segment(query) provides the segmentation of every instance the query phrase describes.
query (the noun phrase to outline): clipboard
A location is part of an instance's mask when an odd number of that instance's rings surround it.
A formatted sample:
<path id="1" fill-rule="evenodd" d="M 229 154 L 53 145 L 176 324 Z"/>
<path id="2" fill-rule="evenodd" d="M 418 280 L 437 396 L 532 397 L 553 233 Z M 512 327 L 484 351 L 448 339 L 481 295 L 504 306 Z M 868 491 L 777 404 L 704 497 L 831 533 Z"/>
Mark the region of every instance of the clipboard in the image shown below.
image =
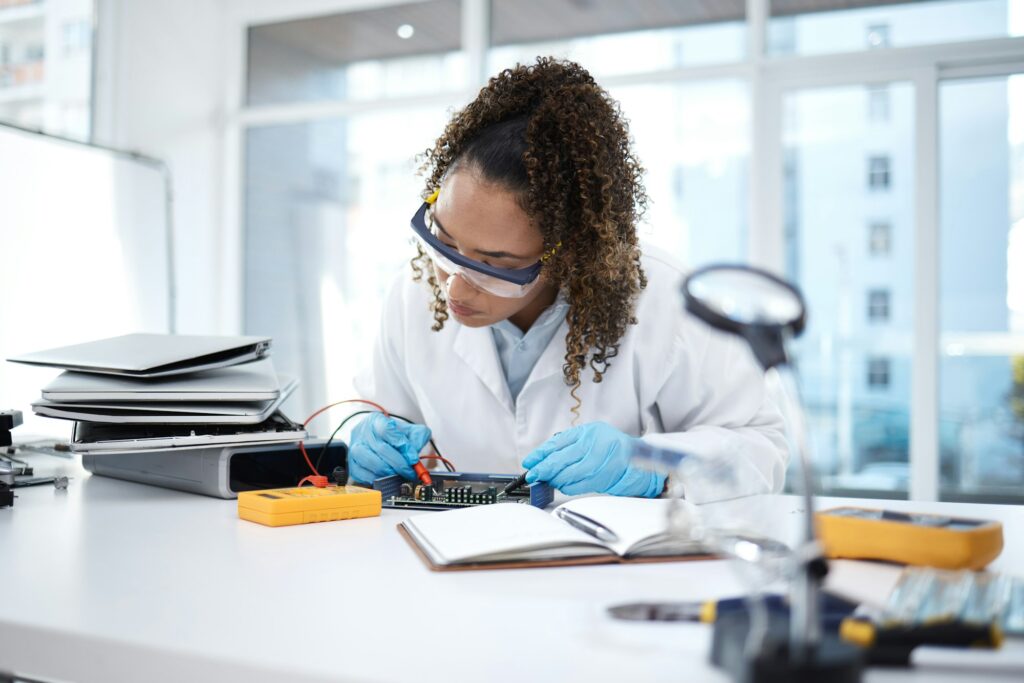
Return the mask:
<path id="1" fill-rule="evenodd" d="M 395 528 L 429 570 L 437 572 L 450 572 L 488 570 L 522 569 L 619 564 L 645 564 L 709 560 L 720 559 L 717 555 L 708 553 L 679 555 L 624 558 L 614 554 L 608 555 L 542 560 L 522 560 L 439 565 L 433 562 L 416 541 L 402 525 L 398 524 Z"/>

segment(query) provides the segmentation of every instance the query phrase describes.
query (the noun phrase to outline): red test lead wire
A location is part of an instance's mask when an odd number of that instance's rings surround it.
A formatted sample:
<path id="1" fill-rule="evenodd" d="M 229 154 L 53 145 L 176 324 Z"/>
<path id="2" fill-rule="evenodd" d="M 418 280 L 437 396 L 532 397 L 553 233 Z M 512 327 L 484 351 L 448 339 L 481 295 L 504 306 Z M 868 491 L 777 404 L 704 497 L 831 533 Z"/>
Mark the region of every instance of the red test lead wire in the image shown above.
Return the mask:
<path id="1" fill-rule="evenodd" d="M 299 441 L 299 448 L 306 462 L 313 474 L 302 479 L 297 486 L 301 487 L 304 483 L 308 482 L 319 488 L 323 488 L 328 486 L 329 482 L 328 478 L 320 474 L 315 467 L 309 457 L 303 442 Z M 303 424 L 304 429 L 308 426 L 311 421 L 324 412 L 329 409 L 336 406 L 349 403 L 360 403 L 369 405 L 377 409 L 386 416 L 389 416 L 388 412 L 380 405 L 371 401 L 360 399 L 349 399 L 330 404 L 321 408 L 308 417 Z"/>
<path id="2" fill-rule="evenodd" d="M 299 448 L 313 474 L 302 479 L 299 483 L 300 488 L 307 481 L 320 489 L 328 486 L 329 482 L 327 477 L 319 474 L 308 455 L 303 442 L 299 441 Z M 386 417 L 390 417 L 388 411 L 380 405 L 371 401 L 363 399 L 349 399 L 330 404 L 320 409 L 307 418 L 303 424 L 303 428 L 307 427 L 312 420 L 330 408 L 347 403 L 360 403 L 369 405 L 377 409 Z M 428 486 L 432 485 L 432 478 L 422 463 L 418 461 L 413 465 L 413 469 L 421 483 Z"/>

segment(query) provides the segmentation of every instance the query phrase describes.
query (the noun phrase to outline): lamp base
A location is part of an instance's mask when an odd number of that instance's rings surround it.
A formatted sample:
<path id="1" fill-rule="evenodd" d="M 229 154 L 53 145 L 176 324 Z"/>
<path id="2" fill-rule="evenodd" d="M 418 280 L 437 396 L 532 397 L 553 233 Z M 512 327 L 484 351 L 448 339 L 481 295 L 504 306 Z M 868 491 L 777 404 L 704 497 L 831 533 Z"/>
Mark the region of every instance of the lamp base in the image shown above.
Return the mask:
<path id="1" fill-rule="evenodd" d="M 744 611 L 721 615 L 714 626 L 711 656 L 712 664 L 728 673 L 732 680 L 741 683 L 755 683 L 785 681 L 792 683 L 860 683 L 863 667 L 863 655 L 860 649 L 839 639 L 835 634 L 826 634 L 816 648 L 797 659 L 791 658 L 788 639 L 790 618 L 785 614 L 771 611 L 763 649 L 755 659 L 749 660 L 744 654 L 749 626 L 748 614 Z"/>

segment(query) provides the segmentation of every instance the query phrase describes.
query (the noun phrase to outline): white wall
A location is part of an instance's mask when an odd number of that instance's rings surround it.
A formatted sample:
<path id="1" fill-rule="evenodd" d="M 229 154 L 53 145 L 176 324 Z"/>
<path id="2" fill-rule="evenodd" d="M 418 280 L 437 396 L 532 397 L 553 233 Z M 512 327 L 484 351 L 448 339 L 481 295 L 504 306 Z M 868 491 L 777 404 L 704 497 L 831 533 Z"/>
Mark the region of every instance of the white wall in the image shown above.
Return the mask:
<path id="1" fill-rule="evenodd" d="M 212 0 L 97 0 L 97 42 L 94 141 L 138 151 L 163 159 L 172 169 L 175 197 L 175 247 L 177 286 L 177 331 L 184 333 L 231 333 L 235 315 L 224 310 L 220 292 L 224 288 L 223 250 L 224 152 L 223 129 L 225 99 L 226 48 L 224 3 Z"/>

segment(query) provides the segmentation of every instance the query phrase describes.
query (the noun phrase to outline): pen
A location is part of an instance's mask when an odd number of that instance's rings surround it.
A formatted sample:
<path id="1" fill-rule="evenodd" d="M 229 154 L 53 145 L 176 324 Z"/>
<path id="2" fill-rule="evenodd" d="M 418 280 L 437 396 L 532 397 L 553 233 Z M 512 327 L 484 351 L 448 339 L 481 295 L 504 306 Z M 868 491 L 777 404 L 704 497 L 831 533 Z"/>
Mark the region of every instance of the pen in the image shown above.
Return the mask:
<path id="1" fill-rule="evenodd" d="M 578 529 L 600 540 L 607 542 L 614 542 L 618 541 L 617 535 L 609 529 L 603 525 L 590 518 L 573 511 L 563 508 L 556 509 L 556 516 Z"/>

